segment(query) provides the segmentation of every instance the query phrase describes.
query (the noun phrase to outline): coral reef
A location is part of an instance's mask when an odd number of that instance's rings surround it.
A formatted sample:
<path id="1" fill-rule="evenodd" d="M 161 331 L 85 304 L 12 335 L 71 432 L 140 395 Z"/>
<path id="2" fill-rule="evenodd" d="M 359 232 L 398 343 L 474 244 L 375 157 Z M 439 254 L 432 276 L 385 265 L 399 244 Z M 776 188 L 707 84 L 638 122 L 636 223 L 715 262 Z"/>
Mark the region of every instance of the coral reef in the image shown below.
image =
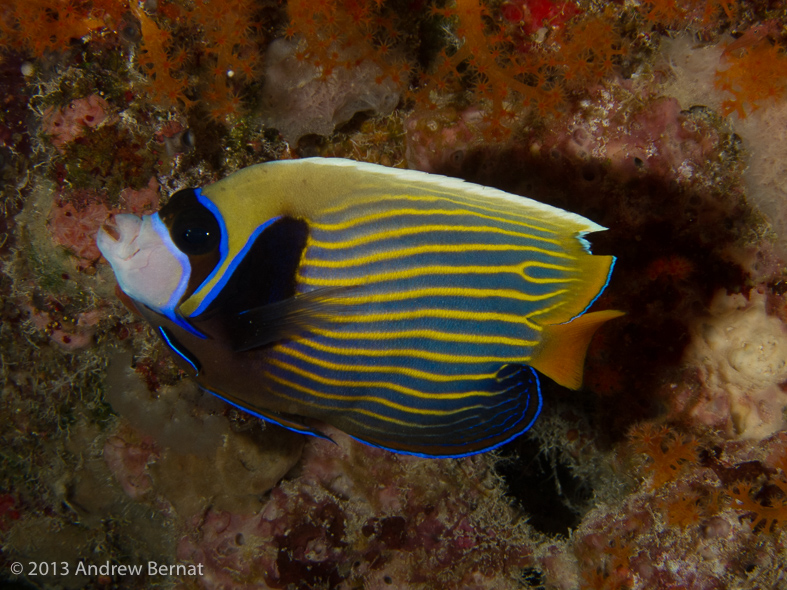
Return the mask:
<path id="1" fill-rule="evenodd" d="M 423 587 L 442 587 L 465 583 L 467 587 L 509 587 L 521 567 L 533 563 L 531 546 L 524 523 L 517 524 L 515 515 L 500 493 L 497 479 L 485 460 L 469 459 L 449 464 L 406 457 L 391 457 L 389 453 L 365 447 L 334 430 L 334 443 L 320 441 L 307 445 L 296 476 L 274 489 L 262 511 L 250 515 L 212 509 L 194 523 L 178 547 L 179 557 L 195 563 L 204 563 L 213 587 L 253 588 L 261 578 L 269 588 L 308 587 L 407 587 L 413 584 Z M 464 491 L 460 497 L 453 493 L 458 487 Z"/>
<path id="2" fill-rule="evenodd" d="M 582 0 L 305 0 L 155 1 L 9 0 L 0 9 L 0 305 L 0 585 L 21 588 L 349 588 L 744 589 L 787 587 L 787 392 L 787 167 L 787 1 L 702 0 L 599 3 Z M 396 456 L 332 432 L 333 442 L 311 439 L 267 425 L 198 390 L 175 366 L 161 341 L 116 297 L 114 276 L 95 247 L 95 232 L 112 214 L 154 212 L 176 189 L 206 184 L 253 162 L 307 156 L 339 156 L 461 177 L 576 211 L 611 229 L 588 237 L 595 252 L 619 257 L 609 287 L 596 305 L 628 312 L 598 332 L 587 355 L 584 391 L 574 393 L 545 381 L 544 411 L 532 431 L 494 452 L 457 461 Z M 135 574 L 112 572 L 112 566 L 140 567 Z M 33 562 L 50 564 L 48 571 L 31 572 Z"/>

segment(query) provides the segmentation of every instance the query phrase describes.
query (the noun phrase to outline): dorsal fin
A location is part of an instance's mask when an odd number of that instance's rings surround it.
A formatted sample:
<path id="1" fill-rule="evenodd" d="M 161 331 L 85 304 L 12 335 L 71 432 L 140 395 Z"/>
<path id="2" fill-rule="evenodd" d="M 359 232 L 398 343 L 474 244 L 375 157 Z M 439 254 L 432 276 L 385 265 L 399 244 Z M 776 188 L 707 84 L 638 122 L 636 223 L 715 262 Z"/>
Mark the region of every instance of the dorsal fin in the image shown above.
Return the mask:
<path id="1" fill-rule="evenodd" d="M 585 314 L 567 323 L 544 326 L 542 333 L 542 341 L 532 358 L 530 365 L 559 384 L 574 390 L 579 389 L 582 385 L 583 370 L 586 353 L 593 335 L 600 326 L 607 321 L 624 315 L 624 312 L 616 310 L 606 310 Z"/>

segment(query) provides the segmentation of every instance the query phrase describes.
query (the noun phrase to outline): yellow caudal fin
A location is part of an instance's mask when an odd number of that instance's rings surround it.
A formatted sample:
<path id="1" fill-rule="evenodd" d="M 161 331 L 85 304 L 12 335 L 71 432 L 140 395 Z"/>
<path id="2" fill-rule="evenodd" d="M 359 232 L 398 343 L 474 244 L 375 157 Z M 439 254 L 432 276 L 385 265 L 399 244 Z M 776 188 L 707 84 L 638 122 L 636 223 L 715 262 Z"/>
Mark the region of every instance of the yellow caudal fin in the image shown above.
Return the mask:
<path id="1" fill-rule="evenodd" d="M 593 335 L 604 322 L 621 316 L 625 313 L 612 309 L 584 314 L 568 323 L 544 326 L 542 333 L 542 341 L 533 356 L 530 365 L 537 370 L 561 385 L 575 390 L 580 388 L 582 384 L 584 363 L 587 350 Z"/>

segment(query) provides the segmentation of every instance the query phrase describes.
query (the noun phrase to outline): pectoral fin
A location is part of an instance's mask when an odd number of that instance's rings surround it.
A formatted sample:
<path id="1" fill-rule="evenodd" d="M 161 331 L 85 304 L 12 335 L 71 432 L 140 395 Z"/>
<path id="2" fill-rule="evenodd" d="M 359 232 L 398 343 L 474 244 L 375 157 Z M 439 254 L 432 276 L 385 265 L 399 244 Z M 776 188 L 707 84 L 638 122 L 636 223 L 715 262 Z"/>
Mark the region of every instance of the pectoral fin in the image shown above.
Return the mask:
<path id="1" fill-rule="evenodd" d="M 353 287 L 333 287 L 320 289 L 255 308 L 244 311 L 234 316 L 230 330 L 233 349 L 236 353 L 266 346 L 286 338 L 290 338 L 308 330 L 325 324 L 331 317 L 354 310 L 356 306 L 339 304 L 338 297 L 344 294 Z"/>

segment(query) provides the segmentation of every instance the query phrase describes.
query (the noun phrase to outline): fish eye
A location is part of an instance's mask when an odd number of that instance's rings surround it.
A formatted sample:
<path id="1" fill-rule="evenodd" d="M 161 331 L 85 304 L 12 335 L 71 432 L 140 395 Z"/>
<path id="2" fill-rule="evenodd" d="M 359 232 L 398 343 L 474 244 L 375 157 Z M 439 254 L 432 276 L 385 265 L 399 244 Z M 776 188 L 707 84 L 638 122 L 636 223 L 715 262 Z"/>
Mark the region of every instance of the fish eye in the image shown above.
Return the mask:
<path id="1" fill-rule="evenodd" d="M 194 189 L 183 189 L 173 194 L 169 201 L 159 212 L 161 219 L 169 229 L 170 236 L 175 246 L 185 254 L 191 256 L 196 256 L 211 253 L 219 247 L 221 240 L 221 230 L 220 225 L 214 214 L 200 202 Z"/>
<path id="2" fill-rule="evenodd" d="M 202 255 L 213 251 L 219 246 L 221 234 L 219 225 L 213 214 L 202 205 L 196 204 L 179 212 L 174 216 L 170 230 L 171 237 L 176 246 L 184 253 L 188 255 Z"/>
<path id="3" fill-rule="evenodd" d="M 210 253 L 217 249 L 221 242 L 221 228 L 214 214 L 200 202 L 194 189 L 184 189 L 175 193 L 159 212 L 162 220 L 169 229 L 169 234 L 174 244 L 180 251 L 189 256 L 197 256 Z"/>
<path id="4" fill-rule="evenodd" d="M 195 226 L 193 227 L 189 227 L 183 230 L 181 238 L 189 247 L 201 249 L 204 245 L 210 241 L 212 237 L 212 231 L 203 227 Z"/>

